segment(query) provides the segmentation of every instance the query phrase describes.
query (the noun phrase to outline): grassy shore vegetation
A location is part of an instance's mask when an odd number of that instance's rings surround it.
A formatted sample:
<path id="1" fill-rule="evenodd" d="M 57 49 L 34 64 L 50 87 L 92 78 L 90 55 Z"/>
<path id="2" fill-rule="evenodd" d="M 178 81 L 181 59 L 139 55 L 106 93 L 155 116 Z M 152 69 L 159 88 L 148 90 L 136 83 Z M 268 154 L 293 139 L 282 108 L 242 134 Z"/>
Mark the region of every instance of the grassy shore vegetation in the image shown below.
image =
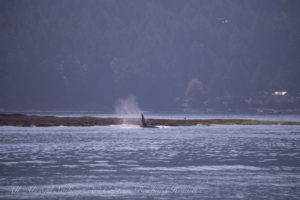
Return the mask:
<path id="1" fill-rule="evenodd" d="M 56 126 L 105 126 L 109 125 L 130 124 L 140 125 L 140 119 L 136 118 L 128 118 L 125 120 L 121 118 L 108 118 L 86 117 L 66 117 L 44 116 L 31 116 L 19 114 L 0 114 L 0 126 L 13 126 L 28 127 L 35 126 L 39 127 Z M 300 122 L 280 121 L 251 120 L 241 119 L 219 119 L 197 120 L 188 120 L 154 119 L 147 119 L 147 124 L 155 126 L 184 126 L 207 125 L 207 126 L 214 125 L 300 125 Z"/>

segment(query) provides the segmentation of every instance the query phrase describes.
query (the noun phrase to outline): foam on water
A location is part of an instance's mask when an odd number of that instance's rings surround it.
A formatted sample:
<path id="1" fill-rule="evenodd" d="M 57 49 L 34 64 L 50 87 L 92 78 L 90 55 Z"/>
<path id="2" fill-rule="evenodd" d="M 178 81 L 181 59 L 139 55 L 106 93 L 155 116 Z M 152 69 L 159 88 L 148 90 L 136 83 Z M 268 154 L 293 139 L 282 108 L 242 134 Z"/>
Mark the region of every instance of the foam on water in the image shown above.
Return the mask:
<path id="1" fill-rule="evenodd" d="M 120 125 L 110 125 L 109 127 L 119 128 L 124 129 L 138 129 L 143 128 L 138 125 L 126 124 L 122 124 Z"/>

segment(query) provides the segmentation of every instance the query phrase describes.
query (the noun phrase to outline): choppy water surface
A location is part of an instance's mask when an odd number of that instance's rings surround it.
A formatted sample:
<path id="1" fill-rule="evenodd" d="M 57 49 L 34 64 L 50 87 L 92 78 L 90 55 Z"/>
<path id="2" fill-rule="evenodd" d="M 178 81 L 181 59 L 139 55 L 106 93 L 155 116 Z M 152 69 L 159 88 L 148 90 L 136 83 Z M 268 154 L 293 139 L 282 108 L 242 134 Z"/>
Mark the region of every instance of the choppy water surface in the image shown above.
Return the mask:
<path id="1" fill-rule="evenodd" d="M 0 199 L 7 199 L 172 199 L 300 199 L 300 126 L 267 126 L 263 125 L 255 126 L 206 126 L 184 127 L 162 127 L 158 129 L 144 129 L 134 126 L 123 125 L 106 127 L 64 127 L 32 128 L 0 127 Z"/>

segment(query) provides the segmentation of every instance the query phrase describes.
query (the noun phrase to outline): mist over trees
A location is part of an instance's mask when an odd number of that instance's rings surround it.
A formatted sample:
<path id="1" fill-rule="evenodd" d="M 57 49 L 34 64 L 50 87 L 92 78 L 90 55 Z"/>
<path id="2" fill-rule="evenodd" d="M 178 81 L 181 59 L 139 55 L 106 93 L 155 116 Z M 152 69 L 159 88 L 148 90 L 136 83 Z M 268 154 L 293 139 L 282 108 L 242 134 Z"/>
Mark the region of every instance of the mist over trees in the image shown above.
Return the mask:
<path id="1" fill-rule="evenodd" d="M 187 111 L 191 110 L 204 111 L 214 110 L 241 111 L 250 109 L 267 108 L 300 109 L 300 1 L 292 0 L 149 0 L 45 0 L 41 1 L 35 0 L 20 1 L 10 0 L 0 0 L 0 109 L 79 110 L 112 111 L 117 99 L 133 94 L 137 97 L 141 108 L 153 111 Z M 287 91 L 287 95 L 274 95 L 276 91 Z"/>

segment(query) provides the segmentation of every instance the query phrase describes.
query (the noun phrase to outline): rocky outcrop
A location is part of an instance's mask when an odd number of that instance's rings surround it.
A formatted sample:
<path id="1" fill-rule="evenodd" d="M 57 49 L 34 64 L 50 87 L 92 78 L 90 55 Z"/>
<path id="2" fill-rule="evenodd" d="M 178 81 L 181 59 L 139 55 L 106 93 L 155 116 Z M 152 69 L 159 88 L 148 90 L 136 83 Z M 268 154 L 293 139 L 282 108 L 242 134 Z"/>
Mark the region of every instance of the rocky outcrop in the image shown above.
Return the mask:
<path id="1" fill-rule="evenodd" d="M 25 115 L 19 114 L 0 114 L 0 126 L 17 126 L 26 127 L 35 126 L 39 127 L 56 126 L 98 126 L 117 125 L 122 124 L 124 120 L 121 118 L 108 118 L 86 117 L 66 117 L 44 116 Z M 292 125 L 300 125 L 300 122 L 274 121 L 249 120 L 241 119 L 216 119 L 202 120 L 194 119 L 196 120 L 158 119 L 145 119 L 147 126 L 183 126 L 206 125 L 235 125 L 233 124 L 242 125 L 257 125 L 261 124 Z M 130 124 L 134 124 L 142 126 L 140 120 L 135 118 L 127 118 L 126 123 Z"/>

